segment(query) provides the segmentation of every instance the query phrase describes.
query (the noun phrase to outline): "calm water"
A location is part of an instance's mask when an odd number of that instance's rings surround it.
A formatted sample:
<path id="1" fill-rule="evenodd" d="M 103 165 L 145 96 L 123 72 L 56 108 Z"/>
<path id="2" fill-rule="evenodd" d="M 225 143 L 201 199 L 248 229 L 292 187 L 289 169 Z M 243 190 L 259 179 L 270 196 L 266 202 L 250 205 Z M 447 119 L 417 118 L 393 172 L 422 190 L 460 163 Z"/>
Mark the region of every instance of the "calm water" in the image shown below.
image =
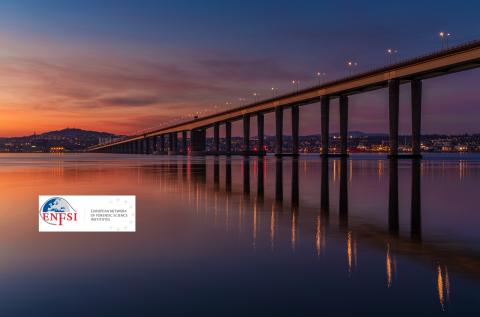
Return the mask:
<path id="1" fill-rule="evenodd" d="M 421 162 L 402 160 L 395 163 L 378 156 L 352 156 L 350 160 L 331 159 L 327 162 L 313 156 L 294 160 L 290 159 L 196 158 L 96 154 L 70 155 L 5 155 L 0 155 L 0 175 L 2 216 L 0 222 L 0 314 L 8 316 L 140 315 L 163 316 L 187 315 L 206 316 L 276 316 L 406 315 L 478 315 L 480 300 L 480 156 L 471 155 L 431 156 Z M 137 196 L 137 233 L 38 233 L 38 194 L 133 194 Z"/>

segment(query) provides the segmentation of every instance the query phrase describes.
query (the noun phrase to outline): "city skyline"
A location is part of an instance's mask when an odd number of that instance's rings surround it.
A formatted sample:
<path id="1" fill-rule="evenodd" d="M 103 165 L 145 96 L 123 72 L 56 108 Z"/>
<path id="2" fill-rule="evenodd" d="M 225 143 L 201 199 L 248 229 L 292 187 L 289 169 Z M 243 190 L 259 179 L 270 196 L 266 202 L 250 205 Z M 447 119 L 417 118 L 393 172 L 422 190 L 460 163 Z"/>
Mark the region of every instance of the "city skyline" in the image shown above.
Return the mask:
<path id="1" fill-rule="evenodd" d="M 449 1 L 440 4 L 432 1 L 413 4 L 385 4 L 375 1 L 360 4 L 348 1 L 317 3 L 306 1 L 296 5 L 286 2 L 274 2 L 231 4 L 212 2 L 206 4 L 141 1 L 141 5 L 126 0 L 120 8 L 114 1 L 67 3 L 59 1 L 45 1 L 40 4 L 33 1 L 5 1 L 1 3 L 0 106 L 2 110 L 0 136 L 18 136 L 44 132 L 69 126 L 122 134 L 131 134 L 177 117 L 218 110 L 269 97 L 273 94 L 295 91 L 296 85 L 292 81 L 300 81 L 300 88 L 346 76 L 351 72 L 360 72 L 398 60 L 441 49 L 440 31 L 451 32 L 449 46 L 480 38 L 474 16 L 479 4 L 458 4 L 451 6 Z M 476 118 L 480 113 L 476 96 L 475 78 L 479 69 L 430 80 L 424 84 L 423 121 L 422 134 L 441 133 L 454 134 L 479 132 Z M 349 129 L 380 133 L 388 132 L 387 91 L 380 90 L 350 97 Z M 300 135 L 320 133 L 320 107 L 302 107 Z M 401 87 L 400 133 L 409 133 L 410 125 L 408 88 Z M 332 102 L 331 131 L 338 130 L 338 103 Z M 273 120 L 266 115 L 265 134 L 273 134 Z M 348 60 L 359 64 L 349 71 Z M 240 123 L 234 125 L 234 135 L 240 132 Z M 287 110 L 284 116 L 288 123 L 289 114 Z"/>

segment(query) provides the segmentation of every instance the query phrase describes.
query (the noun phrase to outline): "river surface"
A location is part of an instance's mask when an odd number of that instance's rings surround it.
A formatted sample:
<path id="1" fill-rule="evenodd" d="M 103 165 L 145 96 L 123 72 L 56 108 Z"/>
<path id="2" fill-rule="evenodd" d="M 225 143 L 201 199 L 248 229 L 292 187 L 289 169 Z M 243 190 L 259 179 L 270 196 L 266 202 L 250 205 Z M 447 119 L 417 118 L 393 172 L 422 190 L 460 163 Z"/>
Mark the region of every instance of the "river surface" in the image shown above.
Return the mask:
<path id="1" fill-rule="evenodd" d="M 353 155 L 348 159 L 323 160 L 315 156 L 303 156 L 298 159 L 224 157 L 190 158 L 185 157 L 95 154 L 0 154 L 1 217 L 0 222 L 0 316 L 352 316 L 404 316 L 408 314 L 422 316 L 479 316 L 480 297 L 480 155 L 428 155 L 422 162 L 409 160 L 389 161 L 382 155 Z M 136 233 L 38 233 L 38 195 L 68 195 L 98 195 L 121 194 L 136 195 Z"/>

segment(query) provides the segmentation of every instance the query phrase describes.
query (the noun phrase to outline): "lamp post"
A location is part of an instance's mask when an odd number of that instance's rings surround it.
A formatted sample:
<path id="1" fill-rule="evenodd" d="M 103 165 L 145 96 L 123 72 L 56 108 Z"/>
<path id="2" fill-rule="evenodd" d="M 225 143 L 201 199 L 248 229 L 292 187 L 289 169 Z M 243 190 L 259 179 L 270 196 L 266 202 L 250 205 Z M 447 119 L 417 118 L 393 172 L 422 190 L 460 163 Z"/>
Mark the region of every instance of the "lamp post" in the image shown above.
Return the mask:
<path id="1" fill-rule="evenodd" d="M 326 74 L 325 72 L 317 72 L 316 74 L 318 81 L 318 85 L 319 85 L 323 82 L 322 79 L 323 78 L 327 75 Z"/>
<path id="2" fill-rule="evenodd" d="M 394 61 L 393 57 L 398 53 L 398 50 L 392 48 L 388 48 L 387 51 L 387 53 L 389 57 L 389 64 L 392 64 L 392 61 Z"/>
<path id="3" fill-rule="evenodd" d="M 275 96 L 275 91 L 278 89 L 274 87 L 271 87 L 272 94 L 272 98 L 276 97 Z"/>
<path id="4" fill-rule="evenodd" d="M 257 101 L 257 97 L 259 94 L 255 92 L 253 93 L 254 99 L 255 104 Z"/>
<path id="5" fill-rule="evenodd" d="M 295 85 L 296 85 L 296 91 L 298 94 L 299 90 L 299 86 L 300 82 L 299 80 L 292 80 L 292 84 Z"/>
<path id="6" fill-rule="evenodd" d="M 451 36 L 451 33 L 441 31 L 440 33 L 439 31 L 439 36 L 441 40 L 442 45 L 442 49 L 448 49 L 448 40 Z"/>
<path id="7" fill-rule="evenodd" d="M 352 61 L 348 61 L 347 64 L 347 66 L 349 70 L 349 75 L 352 75 L 353 71 L 354 68 L 358 66 L 358 62 Z"/>

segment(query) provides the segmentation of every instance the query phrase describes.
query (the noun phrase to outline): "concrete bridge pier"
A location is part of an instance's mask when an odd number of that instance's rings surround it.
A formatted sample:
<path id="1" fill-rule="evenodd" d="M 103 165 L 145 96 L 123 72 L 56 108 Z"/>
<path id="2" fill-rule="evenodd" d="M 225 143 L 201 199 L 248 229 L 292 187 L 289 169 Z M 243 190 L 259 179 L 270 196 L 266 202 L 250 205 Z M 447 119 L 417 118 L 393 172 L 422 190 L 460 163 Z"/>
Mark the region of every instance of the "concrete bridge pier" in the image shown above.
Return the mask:
<path id="1" fill-rule="evenodd" d="M 139 146 L 139 154 L 144 154 L 145 152 L 144 148 L 144 144 L 143 140 L 139 140 L 138 142 Z"/>
<path id="2" fill-rule="evenodd" d="M 215 155 L 218 155 L 220 151 L 220 125 L 218 122 L 214 124 L 214 149 Z"/>
<path id="3" fill-rule="evenodd" d="M 389 157 L 396 158 L 398 157 L 398 148 L 399 110 L 399 79 L 392 79 L 388 81 L 389 99 L 389 147 L 390 145 Z"/>
<path id="4" fill-rule="evenodd" d="M 158 147 L 157 145 L 159 151 L 161 154 L 165 154 L 166 150 L 165 149 L 165 134 L 164 136 L 163 134 L 159 136 L 159 140 L 158 140 L 159 142 Z"/>
<path id="5" fill-rule="evenodd" d="M 348 96 L 344 95 L 341 95 L 339 100 L 340 120 L 340 133 L 341 147 L 340 156 L 344 157 L 348 156 Z"/>
<path id="6" fill-rule="evenodd" d="M 182 131 L 182 153 L 183 155 L 187 155 L 188 153 L 187 136 L 187 131 Z"/>
<path id="7" fill-rule="evenodd" d="M 151 144 L 150 139 L 149 137 L 145 137 L 144 140 L 144 154 L 151 154 L 151 146 L 150 148 Z"/>
<path id="8" fill-rule="evenodd" d="M 226 121 L 225 123 L 225 127 L 226 133 L 225 131 L 226 137 L 226 141 L 225 139 L 226 145 L 226 153 L 227 155 L 231 155 L 232 149 L 232 144 L 231 140 L 232 132 L 232 125 L 230 121 Z"/>
<path id="9" fill-rule="evenodd" d="M 291 109 L 291 117 L 292 123 L 291 121 L 292 131 L 292 155 L 294 156 L 298 156 L 299 154 L 299 107 L 298 105 L 294 105 Z"/>
<path id="10" fill-rule="evenodd" d="M 245 114 L 244 116 L 243 114 L 243 155 L 246 156 L 250 155 L 250 116 L 249 114 Z"/>
<path id="11" fill-rule="evenodd" d="M 322 96 L 321 99 L 321 156 L 328 157 L 329 153 L 329 116 L 330 100 L 329 96 Z"/>
<path id="12" fill-rule="evenodd" d="M 191 130 L 190 135 L 191 144 L 191 148 L 190 155 L 194 156 L 199 155 L 204 155 L 205 153 L 206 137 L 206 133 L 205 129 L 201 128 L 199 129 Z"/>
<path id="13" fill-rule="evenodd" d="M 156 135 L 151 137 L 152 147 L 152 154 L 156 154 L 158 150 L 157 141 L 158 137 Z"/>
<path id="14" fill-rule="evenodd" d="M 177 153 L 178 136 L 176 132 L 173 132 L 169 133 L 169 144 L 168 155 L 176 155 Z"/>
<path id="15" fill-rule="evenodd" d="M 421 143 L 421 117 L 422 95 L 422 81 L 417 79 L 411 80 L 411 95 L 412 117 L 412 156 L 415 158 L 422 158 L 420 145 Z"/>
<path id="16" fill-rule="evenodd" d="M 275 118 L 276 134 L 276 138 L 275 155 L 278 156 L 282 156 L 283 152 L 283 107 L 276 107 L 275 110 Z"/>
<path id="17" fill-rule="evenodd" d="M 264 114 L 262 113 L 258 113 L 257 116 L 258 142 L 258 154 L 264 156 L 262 155 L 266 155 L 266 151 L 264 149 Z"/>

